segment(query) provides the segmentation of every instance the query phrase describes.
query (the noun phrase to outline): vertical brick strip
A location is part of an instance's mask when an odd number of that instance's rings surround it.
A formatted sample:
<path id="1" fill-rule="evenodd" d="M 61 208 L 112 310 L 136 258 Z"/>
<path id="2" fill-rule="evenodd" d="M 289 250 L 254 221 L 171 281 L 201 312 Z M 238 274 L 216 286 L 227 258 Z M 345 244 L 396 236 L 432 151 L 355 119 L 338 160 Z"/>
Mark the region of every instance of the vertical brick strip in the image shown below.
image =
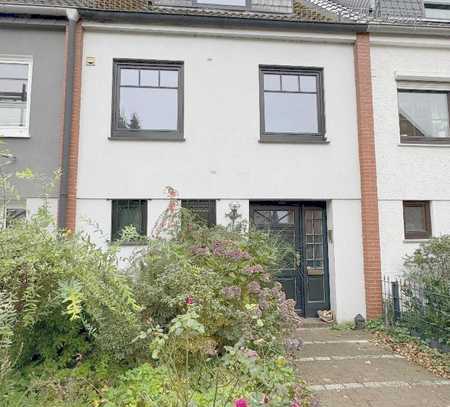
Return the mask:
<path id="1" fill-rule="evenodd" d="M 69 148 L 68 169 L 68 189 L 66 215 L 66 229 L 75 231 L 76 225 L 76 211 L 77 185 L 78 165 L 79 143 L 80 116 L 81 98 L 81 91 L 83 47 L 83 29 L 80 21 L 76 25 L 75 44 L 75 57 L 74 80 L 74 86 L 72 98 L 73 108 L 72 116 L 71 141 Z"/>
<path id="2" fill-rule="evenodd" d="M 358 33 L 354 49 L 355 63 L 358 131 L 359 153 L 361 185 L 361 198 L 363 245 L 364 275 L 365 279 L 366 309 L 368 319 L 374 319 L 381 316 L 382 310 L 381 258 L 380 253 L 379 225 L 377 179 L 374 128 L 371 70 L 369 33 Z"/>

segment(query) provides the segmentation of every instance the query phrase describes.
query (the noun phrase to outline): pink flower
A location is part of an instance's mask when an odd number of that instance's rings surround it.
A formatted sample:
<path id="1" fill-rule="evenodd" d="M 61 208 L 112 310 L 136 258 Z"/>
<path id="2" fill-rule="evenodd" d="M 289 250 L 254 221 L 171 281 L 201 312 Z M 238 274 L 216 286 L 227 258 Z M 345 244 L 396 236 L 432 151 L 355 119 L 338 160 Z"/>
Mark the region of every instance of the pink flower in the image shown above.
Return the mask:
<path id="1" fill-rule="evenodd" d="M 294 400 L 291 405 L 291 407 L 301 407 L 301 405 L 295 400 Z"/>
<path id="2" fill-rule="evenodd" d="M 239 399 L 235 401 L 235 407 L 248 407 L 248 404 L 246 400 L 244 399 Z"/>
<path id="3" fill-rule="evenodd" d="M 186 304 L 188 305 L 192 305 L 194 302 L 192 298 L 193 297 L 188 296 L 185 301 Z"/>

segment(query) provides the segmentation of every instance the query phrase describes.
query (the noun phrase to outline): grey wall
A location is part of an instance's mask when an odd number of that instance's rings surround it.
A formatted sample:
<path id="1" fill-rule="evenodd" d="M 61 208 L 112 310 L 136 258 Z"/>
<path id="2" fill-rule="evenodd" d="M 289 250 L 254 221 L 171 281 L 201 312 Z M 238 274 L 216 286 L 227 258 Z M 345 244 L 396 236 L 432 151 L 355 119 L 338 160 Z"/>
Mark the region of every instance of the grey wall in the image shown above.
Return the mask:
<path id="1" fill-rule="evenodd" d="M 16 27 L 2 24 L 0 19 L 0 55 L 31 55 L 33 59 L 33 70 L 31 96 L 30 133 L 30 138 L 17 139 L 0 137 L 0 142 L 3 141 L 6 148 L 18 158 L 15 164 L 3 168 L 4 172 L 16 172 L 30 167 L 33 172 L 50 176 L 61 164 L 61 131 L 63 108 L 64 58 L 65 34 L 63 25 L 49 29 L 24 26 Z M 36 182 L 24 181 L 18 181 L 16 184 L 22 198 L 42 196 L 42 189 Z M 54 190 L 52 195 L 56 196 L 58 191 Z"/>

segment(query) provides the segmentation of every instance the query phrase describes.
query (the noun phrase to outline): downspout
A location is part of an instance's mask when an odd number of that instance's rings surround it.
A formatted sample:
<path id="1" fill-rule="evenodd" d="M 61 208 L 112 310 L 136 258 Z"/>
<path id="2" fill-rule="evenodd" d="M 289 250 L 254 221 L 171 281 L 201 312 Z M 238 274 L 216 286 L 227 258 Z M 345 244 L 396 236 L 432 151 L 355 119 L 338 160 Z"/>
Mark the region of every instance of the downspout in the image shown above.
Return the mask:
<path id="1" fill-rule="evenodd" d="M 77 10 L 73 9 L 66 9 L 66 14 L 68 21 L 66 32 L 67 37 L 66 42 L 67 49 L 66 54 L 66 74 L 65 89 L 64 114 L 61 169 L 62 173 L 60 183 L 60 188 L 58 208 L 58 215 L 57 224 L 60 229 L 65 229 L 67 226 L 67 207 L 69 191 L 69 154 L 72 136 L 73 102 L 73 95 L 75 75 L 76 34 L 76 27 L 79 17 Z"/>

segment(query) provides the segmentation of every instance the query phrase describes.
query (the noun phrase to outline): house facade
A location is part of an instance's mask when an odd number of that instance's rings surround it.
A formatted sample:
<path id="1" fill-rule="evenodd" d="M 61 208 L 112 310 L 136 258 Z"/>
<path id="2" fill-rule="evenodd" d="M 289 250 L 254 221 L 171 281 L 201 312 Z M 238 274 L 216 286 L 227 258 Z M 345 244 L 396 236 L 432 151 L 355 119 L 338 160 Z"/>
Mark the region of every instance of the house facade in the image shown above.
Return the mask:
<path id="1" fill-rule="evenodd" d="M 318 310 L 333 309 L 338 321 L 352 320 L 357 313 L 373 319 L 382 312 L 381 276 L 401 274 L 403 255 L 411 253 L 424 240 L 450 232 L 450 148 L 449 129 L 450 52 L 446 1 L 408 1 L 401 5 L 386 1 L 360 3 L 357 9 L 347 0 L 259 0 L 182 0 L 119 0 L 112 2 L 82 0 L 64 2 L 79 11 L 66 26 L 66 63 L 66 81 L 60 87 L 65 113 L 59 145 L 63 173 L 58 219 L 61 227 L 88 233 L 102 247 L 117 239 L 125 225 L 133 225 L 140 234 L 151 236 L 158 219 L 169 204 L 168 187 L 182 206 L 192 208 L 210 224 L 228 225 L 235 216 L 259 229 L 278 233 L 296 248 L 298 256 L 280 269 L 279 277 L 288 296 L 295 299 L 298 312 L 307 317 L 315 317 Z M 122 247 L 121 257 L 139 248 L 134 241 Z"/>
<path id="2" fill-rule="evenodd" d="M 65 69 L 65 16 L 52 15 L 48 16 L 38 15 L 34 18 L 11 6 L 0 5 L 0 148 L 3 152 L 0 162 L 2 173 L 14 174 L 27 168 L 31 169 L 39 181 L 11 179 L 17 191 L 8 197 L 8 218 L 24 216 L 27 210 L 33 212 L 40 206 L 43 191 L 54 176 L 54 172 L 61 168 L 61 130 L 63 111 L 63 97 Z M 48 193 L 50 209 L 56 214 L 59 191 L 57 186 Z"/>

